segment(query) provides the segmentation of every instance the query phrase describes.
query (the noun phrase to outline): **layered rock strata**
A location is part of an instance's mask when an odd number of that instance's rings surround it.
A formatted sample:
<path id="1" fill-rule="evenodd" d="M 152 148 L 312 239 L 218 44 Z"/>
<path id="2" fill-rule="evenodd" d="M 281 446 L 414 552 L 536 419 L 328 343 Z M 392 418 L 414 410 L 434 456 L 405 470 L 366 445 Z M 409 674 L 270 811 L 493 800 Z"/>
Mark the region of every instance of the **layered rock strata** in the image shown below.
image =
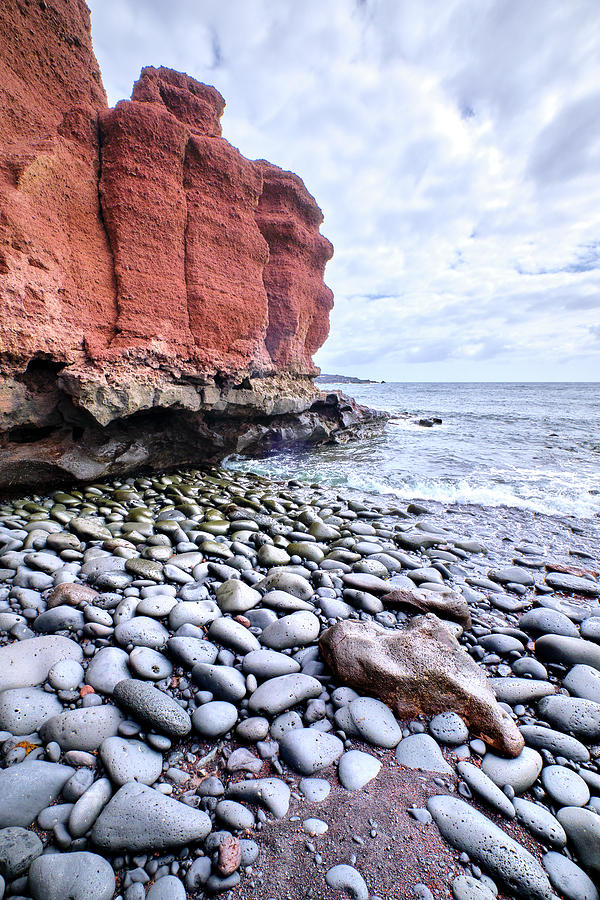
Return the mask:
<path id="1" fill-rule="evenodd" d="M 9 0 L 0 8 L 0 262 L 0 487 L 46 483 L 61 477 L 89 478 L 127 472 L 144 465 L 161 467 L 217 457 L 231 450 L 287 439 L 325 440 L 365 414 L 314 389 L 312 356 L 326 339 L 332 295 L 322 278 L 333 247 L 319 232 L 323 214 L 299 177 L 264 161 L 248 161 L 220 135 L 224 101 L 217 90 L 166 68 L 144 68 L 129 99 L 109 110 L 90 39 L 89 14 L 83 0 L 52 0 L 38 4 Z"/>

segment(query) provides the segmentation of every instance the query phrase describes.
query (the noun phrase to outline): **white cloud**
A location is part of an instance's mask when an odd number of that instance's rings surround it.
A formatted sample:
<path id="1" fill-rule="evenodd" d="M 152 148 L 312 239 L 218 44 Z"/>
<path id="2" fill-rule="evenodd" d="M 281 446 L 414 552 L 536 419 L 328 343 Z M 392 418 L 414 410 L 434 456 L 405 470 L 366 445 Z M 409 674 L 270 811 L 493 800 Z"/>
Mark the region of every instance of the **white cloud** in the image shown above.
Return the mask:
<path id="1" fill-rule="evenodd" d="M 316 359 L 325 369 L 402 380 L 569 378 L 600 380 L 600 272 L 598 200 L 600 189 L 600 13 L 596 0 L 405 0 L 171 0 L 91 0 L 93 38 L 111 103 L 129 94 L 142 65 L 169 65 L 216 86 L 228 101 L 223 123 L 225 136 L 251 158 L 266 158 L 301 175 L 325 212 L 324 232 L 337 248 L 326 277 L 336 296 L 330 339 Z"/>

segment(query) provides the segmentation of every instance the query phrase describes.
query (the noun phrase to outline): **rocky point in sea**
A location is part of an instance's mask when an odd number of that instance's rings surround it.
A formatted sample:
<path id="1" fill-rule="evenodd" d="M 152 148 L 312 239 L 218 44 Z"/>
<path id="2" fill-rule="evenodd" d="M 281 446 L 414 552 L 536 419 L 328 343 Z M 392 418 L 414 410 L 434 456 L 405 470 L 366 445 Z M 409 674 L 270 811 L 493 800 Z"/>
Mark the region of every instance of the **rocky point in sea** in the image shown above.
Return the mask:
<path id="1" fill-rule="evenodd" d="M 445 898 L 491 900 L 496 896 L 596 900 L 600 861 L 600 649 L 594 625 L 600 615 L 600 583 L 592 553 L 598 527 L 506 514 L 504 528 L 466 509 L 398 505 L 391 497 L 341 495 L 333 488 L 214 468 L 134 477 L 0 501 L 0 897 L 180 900 L 221 895 L 231 898 Z"/>

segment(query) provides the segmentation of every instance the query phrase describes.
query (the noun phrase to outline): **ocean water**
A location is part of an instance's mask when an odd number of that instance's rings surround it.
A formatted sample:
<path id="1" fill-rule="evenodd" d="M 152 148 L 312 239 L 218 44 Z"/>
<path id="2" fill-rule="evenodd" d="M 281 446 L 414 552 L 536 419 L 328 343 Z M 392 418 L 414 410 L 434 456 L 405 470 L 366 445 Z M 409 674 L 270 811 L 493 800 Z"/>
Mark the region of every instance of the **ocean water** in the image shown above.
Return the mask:
<path id="1" fill-rule="evenodd" d="M 600 514 L 600 383 L 439 383 L 388 383 L 337 386 L 361 403 L 390 412 L 393 417 L 377 436 L 343 445 L 277 451 L 259 460 L 230 459 L 228 465 L 283 479 L 291 478 L 351 488 L 370 493 L 392 494 L 404 500 L 421 499 L 450 504 L 475 504 L 488 507 L 514 507 L 554 515 L 571 515 L 584 519 Z M 418 418 L 440 417 L 443 423 L 428 429 L 417 424 Z"/>

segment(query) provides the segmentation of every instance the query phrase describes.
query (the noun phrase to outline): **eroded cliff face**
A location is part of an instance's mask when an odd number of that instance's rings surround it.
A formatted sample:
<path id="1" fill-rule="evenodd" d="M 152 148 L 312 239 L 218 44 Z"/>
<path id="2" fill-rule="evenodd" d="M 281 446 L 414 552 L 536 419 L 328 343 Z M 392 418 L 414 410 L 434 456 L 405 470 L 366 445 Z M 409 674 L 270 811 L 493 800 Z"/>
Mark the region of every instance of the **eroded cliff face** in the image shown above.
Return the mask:
<path id="1" fill-rule="evenodd" d="M 220 121 L 226 103 L 217 90 L 166 68 L 144 68 L 130 99 L 109 110 L 91 43 L 89 13 L 83 0 L 5 0 L 0 7 L 0 387 L 0 487 L 47 483 L 69 476 L 87 479 L 147 466 L 160 467 L 216 458 L 229 450 L 262 446 L 285 439 L 324 440 L 343 431 L 348 419 L 362 419 L 352 406 L 318 394 L 312 382 L 314 353 L 327 337 L 332 295 L 322 278 L 333 247 L 319 232 L 323 214 L 299 177 L 264 161 L 250 162 L 222 137 Z"/>

